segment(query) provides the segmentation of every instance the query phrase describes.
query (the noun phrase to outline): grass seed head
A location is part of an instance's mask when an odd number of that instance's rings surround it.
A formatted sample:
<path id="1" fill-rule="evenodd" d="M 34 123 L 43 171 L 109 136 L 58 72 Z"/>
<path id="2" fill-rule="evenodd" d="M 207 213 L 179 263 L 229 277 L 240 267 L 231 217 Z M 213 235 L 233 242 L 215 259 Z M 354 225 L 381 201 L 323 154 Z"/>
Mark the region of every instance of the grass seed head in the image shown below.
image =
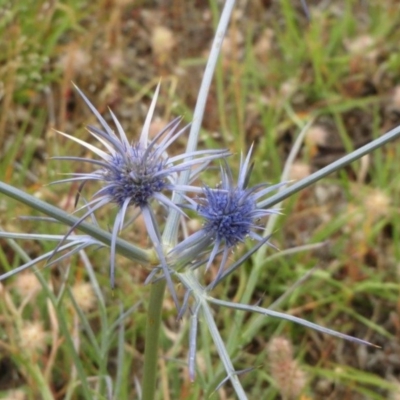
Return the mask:
<path id="1" fill-rule="evenodd" d="M 42 322 L 25 322 L 21 329 L 19 333 L 20 343 L 21 348 L 27 352 L 32 353 L 41 352 L 45 349 L 47 341 L 48 336 L 47 332 L 43 328 Z"/>
<path id="2" fill-rule="evenodd" d="M 41 290 L 41 286 L 37 278 L 33 272 L 29 271 L 21 274 L 18 274 L 15 281 L 14 286 L 16 290 L 22 298 L 29 296 L 34 296 Z"/>
<path id="3" fill-rule="evenodd" d="M 290 400 L 291 399 L 298 399 L 303 391 L 306 384 L 306 374 L 301 370 L 293 356 L 293 351 L 291 343 L 286 339 L 282 337 L 275 337 L 270 342 L 268 346 L 268 356 L 270 364 L 270 372 L 283 398 Z"/>
<path id="4" fill-rule="evenodd" d="M 89 311 L 93 309 L 96 303 L 96 299 L 94 291 L 91 284 L 86 282 L 82 282 L 74 285 L 71 290 L 74 298 L 76 302 L 83 312 Z"/>

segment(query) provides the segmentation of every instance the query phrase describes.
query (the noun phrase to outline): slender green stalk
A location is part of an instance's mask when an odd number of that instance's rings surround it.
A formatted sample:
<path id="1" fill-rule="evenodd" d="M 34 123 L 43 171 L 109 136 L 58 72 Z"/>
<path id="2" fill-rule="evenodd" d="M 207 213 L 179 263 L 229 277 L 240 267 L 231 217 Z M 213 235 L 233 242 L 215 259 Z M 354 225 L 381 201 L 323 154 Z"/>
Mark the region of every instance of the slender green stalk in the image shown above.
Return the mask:
<path id="1" fill-rule="evenodd" d="M 25 360 L 25 367 L 29 372 L 29 373 L 33 378 L 35 382 L 35 385 L 37 385 L 37 390 L 40 394 L 40 397 L 44 400 L 54 400 L 54 398 L 53 394 L 52 394 L 48 384 L 45 379 L 38 364 L 34 364 L 27 360 Z"/>
<path id="2" fill-rule="evenodd" d="M 144 365 L 142 389 L 142 400 L 151 400 L 155 399 L 156 387 L 157 367 L 159 343 L 159 335 L 161 323 L 161 314 L 166 284 L 165 279 L 151 285 L 149 307 L 148 306 L 145 336 L 145 342 Z"/>

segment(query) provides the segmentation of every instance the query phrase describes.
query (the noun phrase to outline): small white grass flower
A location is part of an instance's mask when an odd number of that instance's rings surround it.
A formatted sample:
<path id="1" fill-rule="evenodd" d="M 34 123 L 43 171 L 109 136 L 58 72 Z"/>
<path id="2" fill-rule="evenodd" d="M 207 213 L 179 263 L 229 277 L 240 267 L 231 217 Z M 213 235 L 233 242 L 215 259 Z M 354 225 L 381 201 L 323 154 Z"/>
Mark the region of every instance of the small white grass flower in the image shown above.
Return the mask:
<path id="1" fill-rule="evenodd" d="M 16 290 L 22 298 L 26 298 L 28 296 L 35 296 L 41 289 L 40 283 L 34 273 L 30 271 L 20 274 L 18 274 L 14 282 L 14 286 Z"/>
<path id="2" fill-rule="evenodd" d="M 280 211 L 273 209 L 263 209 L 260 205 L 261 198 L 285 184 L 285 182 L 275 185 L 261 184 L 248 188 L 249 181 L 252 168 L 250 161 L 252 150 L 252 146 L 245 158 L 241 158 L 238 181 L 234 182 L 231 170 L 227 165 L 221 167 L 222 182 L 218 188 L 204 187 L 201 195 L 195 200 L 185 197 L 190 202 L 186 207 L 195 211 L 204 219 L 204 225 L 201 229 L 176 246 L 171 252 L 171 256 L 184 259 L 198 256 L 200 252 L 211 246 L 212 250 L 208 258 L 206 270 L 210 267 L 218 253 L 222 251 L 222 258 L 215 282 L 219 279 L 227 260 L 229 253 L 234 246 L 244 241 L 247 236 L 261 243 L 265 239 L 255 231 L 265 229 L 257 222 L 262 218 L 272 214 L 276 214 Z M 272 245 L 266 241 L 267 245 Z"/>
<path id="3" fill-rule="evenodd" d="M 45 349 L 47 342 L 48 337 L 48 333 L 43 329 L 42 323 L 34 321 L 36 322 L 25 322 L 20 331 L 19 330 L 20 348 L 30 353 L 41 352 Z"/>
<path id="4" fill-rule="evenodd" d="M 93 309 L 96 303 L 96 299 L 95 294 L 93 288 L 91 284 L 86 282 L 80 282 L 76 284 L 71 288 L 72 296 L 74 297 L 75 301 L 80 308 L 85 312 L 89 311 Z"/>
<path id="5" fill-rule="evenodd" d="M 189 170 L 196 165 L 201 165 L 196 169 L 199 171 L 212 160 L 218 158 L 226 156 L 228 152 L 221 150 L 201 150 L 170 157 L 165 153 L 169 146 L 174 142 L 185 132 L 187 127 L 178 130 L 181 121 L 179 117 L 172 121 L 151 140 L 149 140 L 149 130 L 159 91 L 160 85 L 158 85 L 152 101 L 139 139 L 135 142 L 130 142 L 115 115 L 110 111 L 111 116 L 117 129 L 118 136 L 111 128 L 83 93 L 77 88 L 78 92 L 97 119 L 103 129 L 92 126 L 88 126 L 89 133 L 99 141 L 107 151 L 98 148 L 87 142 L 65 133 L 58 132 L 62 135 L 82 145 L 99 156 L 100 160 L 70 156 L 56 158 L 58 159 L 89 163 L 97 167 L 95 171 L 88 173 L 73 173 L 72 177 L 53 183 L 62 183 L 76 181 L 82 182 L 79 189 L 79 193 L 86 181 L 98 181 L 102 187 L 96 192 L 91 201 L 79 208 L 88 210 L 69 231 L 66 237 L 84 220 L 98 209 L 111 203 L 119 206 L 112 230 L 110 273 L 111 286 L 114 287 L 115 252 L 117 235 L 123 228 L 128 207 L 133 206 L 141 210 L 147 230 L 163 269 L 170 290 L 176 304 L 177 300 L 169 270 L 165 260 L 161 237 L 154 213 L 151 207 L 151 201 L 155 200 L 168 209 L 173 209 L 180 213 L 185 214 L 163 193 L 167 192 L 197 190 L 190 186 L 177 184 L 178 173 Z"/>

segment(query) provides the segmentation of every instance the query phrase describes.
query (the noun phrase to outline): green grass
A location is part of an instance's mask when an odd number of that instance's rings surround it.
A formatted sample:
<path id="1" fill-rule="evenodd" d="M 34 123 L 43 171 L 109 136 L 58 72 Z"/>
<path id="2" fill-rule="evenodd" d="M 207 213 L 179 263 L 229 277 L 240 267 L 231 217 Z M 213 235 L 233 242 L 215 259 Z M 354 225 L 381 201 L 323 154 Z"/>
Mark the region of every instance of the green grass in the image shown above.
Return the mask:
<path id="1" fill-rule="evenodd" d="M 216 307 L 217 324 L 237 370 L 254 369 L 239 376 L 250 398 L 278 399 L 281 388 L 270 375 L 270 338 L 283 335 L 292 344 L 298 365 L 308 376 L 302 399 L 335 398 L 386 400 L 400 390 L 399 383 L 393 381 L 397 368 L 385 354 L 395 353 L 398 333 L 399 263 L 399 144 L 394 143 L 286 201 L 274 229 L 273 242 L 282 250 L 310 243 L 329 242 L 323 249 L 301 252 L 265 261 L 266 256 L 253 257 L 215 291 L 215 297 L 269 306 L 315 265 L 319 269 L 278 305 L 280 310 L 377 344 L 383 349 L 363 348 L 278 319 L 243 314 Z M 61 174 L 86 167 L 48 159 L 56 155 L 80 155 L 83 150 L 53 133 L 53 127 L 88 140 L 84 125 L 93 121 L 71 88 L 73 80 L 104 114 L 109 104 L 132 138 L 140 132 L 153 84 L 162 76 L 161 98 L 156 112 L 165 121 L 180 113 L 190 122 L 209 44 L 208 39 L 190 47 L 186 42 L 204 36 L 218 22 L 219 10 L 215 6 L 198 9 L 178 0 L 171 9 L 155 8 L 148 2 L 119 4 L 101 1 L 94 7 L 90 1 L 79 0 L 62 3 L 32 1 L 23 6 L 11 1 L 4 9 L 0 25 L 0 80 L 3 84 L 0 112 L 0 179 L 72 212 L 76 187 L 67 185 L 45 186 Z M 265 9 L 259 1 L 249 4 L 232 23 L 228 36 L 229 49 L 219 64 L 207 107 L 200 147 L 228 147 L 234 154 L 230 161 L 235 170 L 239 154 L 255 142 L 253 183 L 279 181 L 286 156 L 304 120 L 331 121 L 340 150 L 334 154 L 329 135 L 325 154 L 341 156 L 356 147 L 358 131 L 371 140 L 400 122 L 393 113 L 392 91 L 400 81 L 400 64 L 397 2 L 390 0 L 363 3 L 353 0 L 332 2 L 323 9 L 311 8 L 313 18 L 309 24 L 293 1 L 285 0 Z M 148 270 L 121 257 L 118 261 L 116 290 L 109 289 L 107 249 L 92 249 L 65 260 L 48 269 L 42 263 L 35 272 L 42 289 L 32 294 L 21 294 L 17 276 L 2 283 L 0 309 L 0 383 L 0 398 L 10 398 L 19 389 L 27 399 L 107 399 L 109 389 L 118 400 L 138 398 L 137 384 L 142 378 L 146 308 L 149 288 L 143 285 Z M 164 308 L 157 399 L 212 399 L 235 398 L 229 383 L 214 393 L 225 374 L 207 329 L 200 323 L 198 343 L 198 372 L 193 384 L 187 373 L 188 319 L 178 322 L 172 300 L 167 296 Z M 0 225 L 3 230 L 54 234 L 66 231 L 57 224 L 15 219 L 32 211 L 6 198 L 0 198 Z M 35 241 L 13 243 L 0 239 L 0 272 L 12 270 L 25 260 L 53 249 L 55 244 Z M 157 25 L 171 27 L 177 42 L 169 58 L 161 63 L 152 52 L 150 36 Z M 321 148 L 307 140 L 296 162 L 312 166 Z M 90 282 L 94 289 L 88 309 L 71 293 L 84 282 Z M 28 322 L 41 323 L 44 339 L 23 340 Z M 124 236 L 145 247 L 149 243 L 140 224 Z M 369 48 L 354 52 L 349 49 L 362 34 L 372 40 Z M 103 227 L 111 226 L 113 210 L 101 210 L 96 217 Z M 259 41 L 266 28 L 272 32 L 268 50 L 257 52 Z M 202 179 L 211 185 L 219 182 L 215 172 L 206 173 Z M 98 188 L 88 184 L 86 198 Z M 181 150 L 186 143 L 181 139 L 175 151 Z M 357 120 L 348 118 L 357 109 Z M 276 254 L 268 248 L 267 257 Z M 363 90 L 372 84 L 374 91 Z"/>

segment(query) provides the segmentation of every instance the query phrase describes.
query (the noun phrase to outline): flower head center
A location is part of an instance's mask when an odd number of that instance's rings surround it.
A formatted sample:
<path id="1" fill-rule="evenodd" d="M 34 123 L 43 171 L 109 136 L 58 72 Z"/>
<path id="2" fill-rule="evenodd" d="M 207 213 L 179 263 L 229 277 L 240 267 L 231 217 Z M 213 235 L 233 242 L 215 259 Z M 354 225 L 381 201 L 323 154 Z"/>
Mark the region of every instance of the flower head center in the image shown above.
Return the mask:
<path id="1" fill-rule="evenodd" d="M 147 153 L 138 143 L 129 147 L 124 154 L 117 153 L 111 156 L 110 167 L 105 173 L 104 177 L 107 182 L 107 194 L 111 197 L 112 201 L 122 206 L 127 199 L 129 199 L 129 205 L 139 206 L 138 207 L 146 205 L 155 194 L 164 190 L 167 185 L 166 174 L 162 173 L 165 168 L 166 160 L 155 155 L 154 151 Z"/>
<path id="2" fill-rule="evenodd" d="M 199 214 L 206 219 L 204 229 L 208 232 L 214 234 L 217 240 L 224 241 L 229 247 L 234 245 L 243 240 L 249 233 L 253 225 L 253 219 L 252 212 L 256 207 L 255 202 L 251 196 L 246 196 L 246 191 L 236 189 L 231 191 L 205 188 L 205 198 L 201 199 L 198 209 Z"/>

